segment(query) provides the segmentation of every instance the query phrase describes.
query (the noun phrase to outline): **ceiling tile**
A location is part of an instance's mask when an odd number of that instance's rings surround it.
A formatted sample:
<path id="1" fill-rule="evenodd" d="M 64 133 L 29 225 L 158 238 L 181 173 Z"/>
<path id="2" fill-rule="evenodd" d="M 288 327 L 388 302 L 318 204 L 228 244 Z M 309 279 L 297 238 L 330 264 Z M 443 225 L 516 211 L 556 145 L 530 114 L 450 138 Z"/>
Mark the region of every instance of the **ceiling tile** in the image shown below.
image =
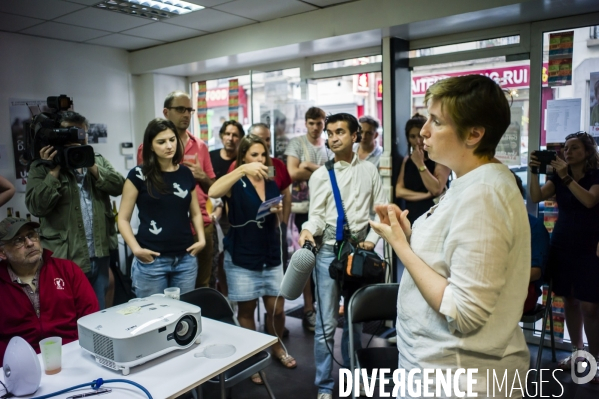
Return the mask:
<path id="1" fill-rule="evenodd" d="M 197 30 L 165 23 L 161 22 L 155 22 L 151 24 L 121 32 L 122 33 L 129 35 L 158 40 L 167 41 L 175 41 L 200 36 L 208 33 Z"/>
<path id="2" fill-rule="evenodd" d="M 44 22 L 43 20 L 26 17 L 17 15 L 0 13 L 0 30 L 5 31 L 13 32 L 33 26 Z"/>
<path id="3" fill-rule="evenodd" d="M 225 3 L 229 2 L 234 0 L 185 0 L 185 1 L 198 5 L 206 7 L 211 7 Z"/>
<path id="4" fill-rule="evenodd" d="M 233 14 L 261 21 L 265 21 L 319 9 L 296 0 L 279 0 L 275 1 L 269 0 L 237 0 L 232 2 L 214 7 L 216 9 Z"/>
<path id="5" fill-rule="evenodd" d="M 306 3 L 312 4 L 316 6 L 323 7 L 339 4 L 344 3 L 356 1 L 357 0 L 305 0 Z"/>
<path id="6" fill-rule="evenodd" d="M 116 12 L 94 8 L 88 8 L 70 14 L 56 19 L 55 21 L 84 27 L 91 28 L 114 32 L 118 32 L 149 24 L 155 21 L 141 17 L 131 16 Z"/>
<path id="7" fill-rule="evenodd" d="M 82 4 L 84 5 L 91 6 L 99 3 L 103 0 L 61 0 L 67 2 Z"/>
<path id="8" fill-rule="evenodd" d="M 29 17 L 38 18 L 46 20 L 50 20 L 83 8 L 83 5 L 56 0 L 2 0 L 0 3 L 0 12 L 5 12 Z"/>
<path id="9" fill-rule="evenodd" d="M 136 37 L 120 34 L 111 34 L 106 36 L 86 41 L 86 43 L 101 45 L 111 47 L 115 47 L 130 50 L 135 50 L 153 46 L 165 43 L 164 42 L 143 38 Z"/>
<path id="10" fill-rule="evenodd" d="M 226 13 L 217 10 L 209 9 L 204 9 L 199 11 L 168 19 L 168 23 L 208 32 L 216 32 L 239 27 L 255 23 L 255 21 Z"/>
<path id="11" fill-rule="evenodd" d="M 77 26 L 52 22 L 50 21 L 24 30 L 18 33 L 21 33 L 50 38 L 70 41 L 81 42 L 111 34 L 108 32 L 85 28 Z"/>

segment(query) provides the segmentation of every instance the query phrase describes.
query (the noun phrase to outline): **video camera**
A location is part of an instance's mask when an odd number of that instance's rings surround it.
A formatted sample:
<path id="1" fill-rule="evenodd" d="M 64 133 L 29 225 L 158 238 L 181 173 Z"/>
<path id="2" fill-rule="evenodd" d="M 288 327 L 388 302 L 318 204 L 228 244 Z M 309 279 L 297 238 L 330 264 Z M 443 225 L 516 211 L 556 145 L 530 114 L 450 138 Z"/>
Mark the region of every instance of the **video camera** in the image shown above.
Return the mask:
<path id="1" fill-rule="evenodd" d="M 62 127 L 61 124 L 62 117 L 61 112 L 67 111 L 73 104 L 72 100 L 65 95 L 47 97 L 47 106 L 53 110 L 52 112 L 43 112 L 36 115 L 31 120 L 26 139 L 26 147 L 27 157 L 29 161 L 40 159 L 40 149 L 49 145 L 53 146 L 57 153 L 52 161 L 46 161 L 52 168 L 58 165 L 72 169 L 90 167 L 95 164 L 95 155 L 92 147 L 88 145 L 69 145 L 72 144 L 83 144 L 86 138 L 86 133 L 85 129 L 74 127 Z"/>

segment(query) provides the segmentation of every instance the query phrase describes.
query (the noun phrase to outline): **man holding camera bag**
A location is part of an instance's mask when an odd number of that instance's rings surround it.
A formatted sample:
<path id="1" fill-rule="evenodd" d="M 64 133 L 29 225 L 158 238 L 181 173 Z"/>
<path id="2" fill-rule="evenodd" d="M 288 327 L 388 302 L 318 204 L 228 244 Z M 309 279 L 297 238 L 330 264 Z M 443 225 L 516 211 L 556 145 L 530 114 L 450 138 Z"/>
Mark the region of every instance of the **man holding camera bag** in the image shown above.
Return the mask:
<path id="1" fill-rule="evenodd" d="M 348 244 L 372 252 L 379 237 L 374 231 L 368 231 L 370 214 L 375 205 L 387 203 L 382 187 L 377 168 L 370 162 L 360 161 L 353 152 L 352 147 L 355 142 L 359 142 L 360 126 L 356 118 L 350 114 L 340 113 L 326 117 L 325 125 L 328 139 L 326 144 L 335 155 L 332 170 L 338 189 L 343 212 L 338 212 L 330 173 L 326 166 L 321 167 L 314 172 L 309 183 L 310 193 L 310 208 L 307 222 L 303 224 L 300 236 L 300 246 L 304 245 L 305 241 L 315 242 L 314 236 L 321 237 L 323 243 L 317 255 L 314 276 L 316 288 L 316 298 L 319 308 L 316 319 L 315 343 L 314 347 L 316 368 L 316 376 L 315 383 L 318 387 L 318 399 L 331 399 L 335 381 L 332 377 L 334 336 L 341 292 L 349 294 L 347 283 L 331 278 L 329 268 L 339 255 L 343 258 L 348 254 L 344 249 Z M 341 347 L 345 366 L 349 367 L 348 338 L 348 326 L 345 322 Z M 356 348 L 360 347 L 360 331 L 356 331 Z M 351 289 L 357 289 L 361 283 L 354 282 Z M 339 223 L 343 225 L 342 231 L 337 231 Z M 339 232 L 343 236 L 343 240 L 338 240 Z"/>
<path id="2" fill-rule="evenodd" d="M 109 196 L 121 196 L 125 178 L 104 158 L 96 152 L 93 167 L 73 169 L 54 162 L 58 152 L 52 145 L 46 145 L 39 152 L 39 158 L 32 162 L 29 172 L 26 193 L 26 205 L 31 214 L 38 217 L 41 225 L 40 233 L 43 247 L 52 251 L 54 257 L 67 259 L 78 265 L 89 279 L 96 294 L 101 309 L 105 309 L 105 293 L 109 283 L 110 247 L 110 240 L 116 238 L 116 229 Z M 89 126 L 87 119 L 78 113 L 71 111 L 61 112 L 60 128 L 76 127 L 87 130 Z M 87 138 L 81 142 L 66 143 L 65 147 L 87 144 Z"/>

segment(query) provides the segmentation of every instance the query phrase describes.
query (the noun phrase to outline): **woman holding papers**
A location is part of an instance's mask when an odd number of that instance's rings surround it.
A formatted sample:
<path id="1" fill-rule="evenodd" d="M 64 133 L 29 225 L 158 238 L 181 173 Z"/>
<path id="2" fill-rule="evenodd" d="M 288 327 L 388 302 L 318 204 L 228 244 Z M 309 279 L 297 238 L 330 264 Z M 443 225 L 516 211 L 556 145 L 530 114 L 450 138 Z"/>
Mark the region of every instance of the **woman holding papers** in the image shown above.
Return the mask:
<path id="1" fill-rule="evenodd" d="M 282 209 L 281 202 L 275 200 L 282 195 L 273 179 L 269 179 L 269 168 L 272 164 L 266 144 L 258 136 L 248 135 L 240 140 L 236 168 L 230 173 L 217 180 L 209 190 L 209 197 L 223 197 L 228 204 L 228 215 L 231 227 L 224 240 L 224 265 L 229 291 L 229 300 L 238 302 L 238 319 L 241 326 L 255 331 L 254 315 L 257 299 L 262 296 L 268 316 L 265 323 L 267 332 L 282 337 L 284 326 L 283 298 L 277 298 L 283 275 L 281 233 L 279 226 Z M 273 346 L 273 355 L 280 360 L 283 365 L 289 368 L 296 367 L 295 359 L 287 354 L 279 342 Z M 264 212 L 264 203 L 274 199 L 273 204 Z M 263 383 L 257 374 L 251 378 L 256 383 Z"/>
<path id="2" fill-rule="evenodd" d="M 512 173 L 494 158 L 496 146 L 510 123 L 510 107 L 504 91 L 491 79 L 478 74 L 441 80 L 428 89 L 424 100 L 428 108 L 428 118 L 420 133 L 424 140 L 424 149 L 432 160 L 448 167 L 455 172 L 457 177 L 441 200 L 411 226 L 407 218 L 407 211 L 402 212 L 395 206 L 376 206 L 382 223 L 370 222 L 375 231 L 389 242 L 405 267 L 398 296 L 397 343 L 399 354 L 399 367 L 408 370 L 429 368 L 456 371 L 460 369 L 479 369 L 472 375 L 476 382 L 472 389 L 480 397 L 487 397 L 487 383 L 493 384 L 493 373 L 501 378 L 506 374 L 510 388 L 515 378 L 525 379 L 529 364 L 529 352 L 519 322 L 527 292 L 530 273 L 530 231 L 526 210 Z M 463 380 L 458 378 L 459 386 L 451 386 L 450 398 L 457 389 L 463 389 Z M 500 395 L 497 386 L 495 393 L 502 397 L 509 396 L 504 385 Z M 511 397 L 521 397 L 522 391 L 515 390 Z M 433 381 L 428 391 L 435 392 Z"/>

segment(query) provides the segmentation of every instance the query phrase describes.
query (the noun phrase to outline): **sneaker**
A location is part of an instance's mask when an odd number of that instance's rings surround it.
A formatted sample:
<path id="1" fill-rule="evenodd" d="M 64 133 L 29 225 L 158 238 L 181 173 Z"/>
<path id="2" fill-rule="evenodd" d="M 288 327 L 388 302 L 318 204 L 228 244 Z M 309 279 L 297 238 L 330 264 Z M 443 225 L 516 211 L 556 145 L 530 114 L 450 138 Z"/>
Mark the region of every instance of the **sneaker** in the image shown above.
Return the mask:
<path id="1" fill-rule="evenodd" d="M 331 399 L 333 398 L 331 393 L 318 393 L 317 399 Z"/>
<path id="2" fill-rule="evenodd" d="M 313 332 L 315 331 L 316 319 L 316 312 L 311 310 L 304 314 L 302 322 L 303 327 L 308 330 Z"/>

